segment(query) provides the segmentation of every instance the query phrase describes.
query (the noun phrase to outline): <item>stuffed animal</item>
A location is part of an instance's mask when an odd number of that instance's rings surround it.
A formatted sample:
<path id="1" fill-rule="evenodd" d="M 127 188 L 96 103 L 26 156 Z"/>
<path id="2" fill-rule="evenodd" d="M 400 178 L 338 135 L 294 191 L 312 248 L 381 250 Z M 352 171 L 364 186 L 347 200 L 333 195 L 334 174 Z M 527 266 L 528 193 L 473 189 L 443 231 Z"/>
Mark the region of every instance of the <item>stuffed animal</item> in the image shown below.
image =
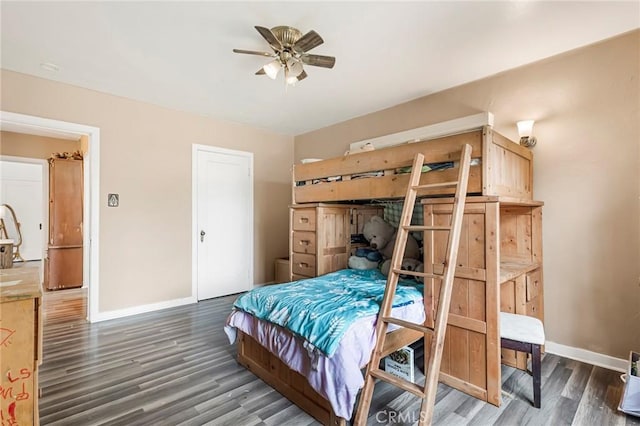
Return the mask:
<path id="1" fill-rule="evenodd" d="M 374 249 L 368 248 L 358 248 L 353 256 L 348 259 L 348 267 L 351 269 L 365 270 L 372 269 L 376 269 L 382 259 L 382 257 L 378 251 Z"/>
<path id="2" fill-rule="evenodd" d="M 364 270 L 375 269 L 379 266 L 379 261 L 374 261 L 370 260 L 365 257 L 359 257 L 354 255 L 349 257 L 348 262 L 348 267 L 351 269 Z"/>
<path id="3" fill-rule="evenodd" d="M 378 250 L 384 259 L 391 259 L 395 245 L 397 229 L 378 216 L 374 216 L 364 225 L 363 232 L 364 237 L 369 241 L 370 247 Z M 419 246 L 415 238 L 409 235 L 405 249 L 404 258 L 416 259 L 420 258 Z"/>
<path id="4" fill-rule="evenodd" d="M 424 272 L 424 267 L 422 262 L 418 260 L 409 258 L 406 258 L 402 260 L 401 269 L 410 271 Z M 382 264 L 380 268 L 382 275 L 388 276 L 391 264 L 391 259 L 386 259 Z M 408 279 L 415 279 L 421 282 L 424 281 L 422 277 L 418 277 L 410 275 L 401 275 L 401 278 Z"/>

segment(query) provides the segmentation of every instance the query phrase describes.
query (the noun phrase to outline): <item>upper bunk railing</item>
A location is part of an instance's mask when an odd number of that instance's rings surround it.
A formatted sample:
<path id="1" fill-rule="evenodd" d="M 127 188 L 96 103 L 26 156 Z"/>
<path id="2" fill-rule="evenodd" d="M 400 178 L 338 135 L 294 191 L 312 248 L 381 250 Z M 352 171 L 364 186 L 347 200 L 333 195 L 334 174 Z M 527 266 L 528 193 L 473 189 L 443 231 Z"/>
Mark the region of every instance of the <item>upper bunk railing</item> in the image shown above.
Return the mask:
<path id="1" fill-rule="evenodd" d="M 421 173 L 420 186 L 456 180 L 458 168 L 457 162 L 464 143 L 472 146 L 472 157 L 467 194 L 474 195 L 498 196 L 515 200 L 531 200 L 533 196 L 533 155 L 531 151 L 494 131 L 488 125 L 479 129 L 420 142 L 410 143 L 303 164 L 294 165 L 292 173 L 292 199 L 294 204 L 318 202 L 338 202 L 381 199 L 402 199 L 411 174 L 405 168 L 410 168 L 416 153 L 423 153 L 426 164 L 453 163 L 451 168 Z M 452 188 L 434 188 L 418 192 L 418 197 L 453 195 Z M 376 177 L 362 177 L 373 173 Z"/>
<path id="2" fill-rule="evenodd" d="M 434 164 L 451 163 L 453 167 L 422 173 L 420 183 L 422 185 L 451 181 L 456 179 L 458 171 L 458 162 L 463 145 L 468 144 L 472 146 L 472 158 L 477 159 L 471 168 L 468 193 L 482 194 L 481 164 L 483 133 L 482 129 L 427 141 L 411 143 L 304 164 L 295 164 L 293 170 L 293 204 L 301 203 L 356 200 L 402 198 L 405 194 L 410 175 L 410 168 L 416 153 L 422 153 L 425 158 L 425 164 Z M 419 191 L 418 196 L 452 194 L 452 188 L 443 187 Z M 366 176 L 373 173 L 377 176 Z"/>

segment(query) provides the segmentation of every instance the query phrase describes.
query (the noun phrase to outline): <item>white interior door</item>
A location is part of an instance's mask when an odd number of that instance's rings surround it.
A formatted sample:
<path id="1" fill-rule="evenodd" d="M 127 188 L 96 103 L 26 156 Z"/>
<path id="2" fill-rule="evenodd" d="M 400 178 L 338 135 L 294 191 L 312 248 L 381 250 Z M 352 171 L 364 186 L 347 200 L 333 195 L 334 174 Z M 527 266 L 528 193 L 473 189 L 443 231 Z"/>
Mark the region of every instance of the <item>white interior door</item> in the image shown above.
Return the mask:
<path id="1" fill-rule="evenodd" d="M 23 260 L 41 260 L 43 256 L 43 226 L 44 220 L 43 215 L 44 211 L 43 204 L 43 165 L 2 160 L 0 164 L 0 203 L 10 205 L 13 209 L 19 222 L 23 240 L 19 250 Z M 14 239 L 17 244 L 18 237 L 10 213 L 5 211 L 4 221 L 8 230 L 9 238 Z"/>
<path id="2" fill-rule="evenodd" d="M 197 226 L 195 230 L 197 258 L 197 299 L 201 300 L 246 291 L 252 288 L 253 270 L 253 155 L 249 153 L 202 146 L 195 146 L 194 164 L 196 168 L 197 183 L 196 192 Z"/>

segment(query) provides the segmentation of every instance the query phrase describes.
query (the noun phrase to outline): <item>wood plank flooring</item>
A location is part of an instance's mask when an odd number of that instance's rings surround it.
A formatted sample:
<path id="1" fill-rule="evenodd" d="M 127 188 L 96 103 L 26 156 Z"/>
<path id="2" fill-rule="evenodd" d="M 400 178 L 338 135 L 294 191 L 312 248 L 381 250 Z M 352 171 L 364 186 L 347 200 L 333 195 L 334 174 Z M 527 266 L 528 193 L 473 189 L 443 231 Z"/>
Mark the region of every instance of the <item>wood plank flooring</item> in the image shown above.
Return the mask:
<path id="1" fill-rule="evenodd" d="M 222 328 L 236 296 L 229 296 L 162 311 L 93 324 L 80 320 L 71 320 L 46 324 L 44 330 L 44 361 L 40 371 L 41 400 L 39 405 L 42 425 L 309 425 L 317 422 L 237 363 L 235 359 L 236 345 L 230 345 Z M 543 360 L 542 409 L 536 409 L 531 406 L 532 393 L 531 376 L 508 367 L 503 368 L 503 404 L 499 409 L 443 385 L 439 385 L 434 421 L 435 425 L 515 425 L 640 425 L 640 419 L 619 414 L 616 409 L 621 391 L 619 373 L 547 354 Z M 412 424 L 416 422 L 420 399 L 381 382 L 376 387 L 368 424 Z"/>
<path id="2" fill-rule="evenodd" d="M 43 319 L 45 324 L 51 324 L 61 322 L 65 322 L 78 319 L 83 320 L 87 318 L 87 288 L 72 288 L 68 289 L 50 290 L 43 289 L 43 303 L 42 308 Z M 40 270 L 43 268 L 42 261 L 34 260 L 36 261 L 18 262 L 13 263 L 13 268 L 36 268 Z"/>
<path id="3" fill-rule="evenodd" d="M 43 291 L 43 318 L 45 325 L 76 320 L 84 320 L 87 316 L 87 288 L 74 288 L 72 289 L 67 289 L 51 291 Z"/>

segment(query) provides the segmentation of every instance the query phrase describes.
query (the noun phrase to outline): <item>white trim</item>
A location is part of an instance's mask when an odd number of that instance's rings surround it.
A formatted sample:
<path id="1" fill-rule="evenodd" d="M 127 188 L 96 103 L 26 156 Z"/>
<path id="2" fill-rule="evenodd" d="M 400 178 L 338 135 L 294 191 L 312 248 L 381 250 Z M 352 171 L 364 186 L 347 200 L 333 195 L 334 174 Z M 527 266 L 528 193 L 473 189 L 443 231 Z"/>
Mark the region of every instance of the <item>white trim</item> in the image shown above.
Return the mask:
<path id="1" fill-rule="evenodd" d="M 251 284 L 254 280 L 254 200 L 254 154 L 250 152 L 229 149 L 199 144 L 193 144 L 192 147 L 192 293 L 192 297 L 197 300 L 198 255 L 197 251 L 198 247 L 198 195 L 197 191 L 198 177 L 197 156 L 199 151 L 224 154 L 247 157 L 250 163 L 250 189 L 249 206 L 251 218 L 249 222 L 249 251 L 250 255 L 249 264 L 249 281 Z"/>
<path id="2" fill-rule="evenodd" d="M 83 218 L 89 218 L 92 210 L 91 203 L 92 198 L 99 199 L 98 193 L 96 188 L 95 196 L 91 196 L 91 190 L 92 180 L 91 176 L 92 172 L 90 163 L 91 159 L 91 151 L 94 147 L 89 143 L 87 152 L 83 153 L 83 173 L 82 173 L 84 193 L 85 197 L 87 196 L 87 192 L 86 188 L 89 188 L 89 203 L 83 201 Z M 88 295 L 91 287 L 91 280 L 90 271 L 92 270 L 89 256 L 86 255 L 86 251 L 83 251 L 83 288 L 87 288 Z M 83 230 L 83 247 L 89 246 L 91 239 L 89 234 Z M 87 305 L 91 305 L 92 298 L 87 299 Z M 96 314 L 99 305 L 95 304 L 95 310 Z M 98 176 L 98 170 L 92 171 Z M 99 203 L 96 204 L 96 210 L 99 209 Z M 89 311 L 87 316 L 91 318 Z M 84 220 L 83 222 L 83 227 L 84 229 Z"/>
<path id="3" fill-rule="evenodd" d="M 84 282 L 88 284 L 88 302 L 87 311 L 89 322 L 97 321 L 99 310 L 99 219 L 100 149 L 100 129 L 96 127 L 39 117 L 3 111 L 0 111 L 0 128 L 10 128 L 21 133 L 32 134 L 54 134 L 77 135 L 78 141 L 82 135 L 88 136 L 88 143 L 89 149 L 85 157 L 84 179 L 84 206 L 85 228 L 83 234 L 83 276 Z"/>
<path id="4" fill-rule="evenodd" d="M 197 267 L 198 263 L 197 258 L 197 237 L 198 231 L 197 227 L 198 207 L 198 166 L 197 155 L 198 151 L 202 145 L 194 144 L 192 146 L 192 282 L 191 297 L 197 299 Z"/>
<path id="5" fill-rule="evenodd" d="M 44 127 L 34 126 L 28 131 L 30 135 L 40 136 L 74 141 L 79 141 L 80 135 L 72 131 L 70 132 L 57 129 L 50 128 Z M 19 133 L 25 133 L 21 123 L 14 123 L 4 122 L 2 125 L 2 130 L 5 131 Z"/>
<path id="6" fill-rule="evenodd" d="M 42 199 L 43 205 L 42 220 L 42 249 L 41 258 L 42 266 L 40 269 L 40 279 L 42 283 L 44 279 L 44 261 L 46 254 L 48 244 L 47 237 L 49 235 L 48 230 L 48 217 L 49 213 L 48 209 L 49 201 L 49 169 L 47 160 L 36 158 L 23 157 L 4 155 L 0 155 L 0 161 L 5 161 L 30 164 L 37 164 L 41 166 L 42 170 Z"/>
<path id="7" fill-rule="evenodd" d="M 489 112 L 483 112 L 478 114 L 438 123 L 418 128 L 369 139 L 351 143 L 348 149 L 352 152 L 356 151 L 369 142 L 377 149 L 406 143 L 416 142 L 459 133 L 480 128 L 484 126 L 493 126 L 494 120 L 493 114 Z"/>
<path id="8" fill-rule="evenodd" d="M 1 155 L 0 153 L 0 160 L 7 161 L 22 163 L 37 164 L 42 164 L 47 165 L 47 160 L 43 159 L 26 157 L 13 156 L 9 155 Z"/>
<path id="9" fill-rule="evenodd" d="M 156 311 L 163 309 L 171 308 L 194 303 L 198 301 L 193 297 L 189 297 L 185 298 L 177 299 L 167 301 L 121 309 L 109 311 L 101 312 L 96 315 L 92 321 L 93 322 L 105 321 L 108 320 L 121 318 L 134 315 Z"/>
<path id="10" fill-rule="evenodd" d="M 628 365 L 628 360 L 617 358 L 607 355 L 594 352 L 584 349 L 568 346 L 553 342 L 547 341 L 545 344 L 545 348 L 546 352 L 561 356 L 567 358 L 587 363 L 593 365 L 621 372 L 626 372 Z"/>

